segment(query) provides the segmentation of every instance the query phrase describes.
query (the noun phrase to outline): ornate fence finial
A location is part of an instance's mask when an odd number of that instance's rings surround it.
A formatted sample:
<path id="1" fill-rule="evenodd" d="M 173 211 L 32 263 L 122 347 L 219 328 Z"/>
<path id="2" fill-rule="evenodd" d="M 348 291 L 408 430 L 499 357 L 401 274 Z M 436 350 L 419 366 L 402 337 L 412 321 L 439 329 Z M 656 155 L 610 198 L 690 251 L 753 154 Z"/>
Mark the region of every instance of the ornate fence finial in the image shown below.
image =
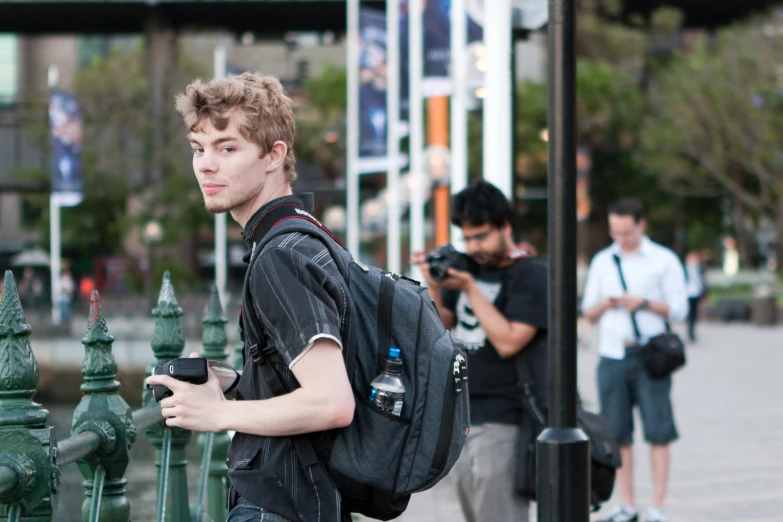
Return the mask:
<path id="1" fill-rule="evenodd" d="M 0 518 L 8 518 L 12 503 L 21 509 L 22 520 L 50 520 L 56 508 L 57 492 L 59 485 L 59 469 L 54 431 L 50 426 L 46 426 L 48 412 L 32 400 L 39 382 L 39 369 L 31 348 L 29 340 L 31 329 L 25 320 L 16 284 L 11 272 L 6 270 L 4 280 L 4 292 L 0 306 L 0 462 L 14 470 L 18 479 L 17 489 L 0 499 Z"/>
<path id="2" fill-rule="evenodd" d="M 163 444 L 164 430 L 171 433 L 170 453 L 167 448 L 169 469 L 166 505 L 166 520 L 184 521 L 191 519 L 187 497 L 188 492 L 187 483 L 185 448 L 193 435 L 186 429 L 165 427 L 161 423 L 144 430 L 156 451 L 155 464 L 159 469 L 163 464 Z M 162 361 L 181 357 L 185 343 L 180 326 L 179 319 L 184 312 L 178 307 L 169 272 L 164 273 L 157 306 L 152 312 L 156 319 L 151 345 L 157 361 Z M 144 389 L 141 402 L 146 406 L 155 402 L 151 391 Z M 155 364 L 147 368 L 146 375 L 150 375 Z"/>
<path id="3" fill-rule="evenodd" d="M 83 513 L 88 513 L 93 499 L 93 488 L 99 464 L 103 468 L 105 475 L 100 507 L 101 519 L 122 522 L 130 520 L 130 506 L 124 492 L 127 481 L 124 476 L 129 463 L 131 449 L 136 437 L 136 432 L 130 407 L 119 394 L 120 384 L 116 379 L 117 365 L 112 351 L 113 337 L 108 330 L 101 306 L 99 293 L 95 290 L 91 295 L 87 332 L 81 341 L 86 350 L 82 365 L 84 381 L 80 388 L 84 395 L 73 414 L 72 435 L 88 431 L 96 433 L 101 438 L 101 446 L 98 452 L 78 461 L 77 465 L 84 478 L 85 499 L 82 508 Z"/>
<path id="4" fill-rule="evenodd" d="M 152 313 L 157 319 L 154 330 L 151 345 L 156 358 L 160 360 L 168 360 L 180 357 L 185 344 L 180 325 L 179 319 L 183 314 L 183 310 L 179 308 L 171 281 L 170 274 L 167 270 L 164 274 L 157 306 Z"/>
<path id="5" fill-rule="evenodd" d="M 82 374 L 86 380 L 79 389 L 84 393 L 117 391 L 120 385 L 115 379 L 117 370 L 117 365 L 112 352 L 112 345 L 114 338 L 109 334 L 100 304 L 100 297 L 98 291 L 94 290 L 91 295 L 89 316 L 87 331 L 81 342 L 85 347 L 85 357 L 82 364 Z"/>
<path id="6" fill-rule="evenodd" d="M 215 359 L 223 361 L 227 360 L 227 354 L 225 349 L 228 343 L 225 328 L 227 321 L 224 316 L 217 287 L 213 286 L 207 308 L 207 313 L 202 322 L 204 325 L 203 335 L 204 357 L 208 359 Z"/>
<path id="7" fill-rule="evenodd" d="M 4 279 L 4 292 L 2 302 L 0 302 L 0 427 L 10 425 L 33 427 L 45 425 L 48 413 L 32 400 L 39 382 L 39 369 L 31 348 L 29 340 L 31 329 L 26 322 L 15 282 L 11 271 L 6 271 Z"/>

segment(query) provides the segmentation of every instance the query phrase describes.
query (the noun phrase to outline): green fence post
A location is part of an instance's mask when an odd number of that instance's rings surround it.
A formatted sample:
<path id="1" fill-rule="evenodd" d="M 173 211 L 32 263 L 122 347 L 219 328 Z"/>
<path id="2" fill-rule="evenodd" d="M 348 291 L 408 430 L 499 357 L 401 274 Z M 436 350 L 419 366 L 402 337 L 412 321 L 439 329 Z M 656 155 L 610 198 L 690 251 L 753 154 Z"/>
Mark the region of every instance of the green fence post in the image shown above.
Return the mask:
<path id="1" fill-rule="evenodd" d="M 59 469 L 55 436 L 53 428 L 46 425 L 48 412 L 32 400 L 39 382 L 39 368 L 31 349 L 29 340 L 31 329 L 25 319 L 15 281 L 10 271 L 6 271 L 4 279 L 4 292 L 0 308 L 0 466 L 12 469 L 16 476 L 15 488 L 0 495 L 0 518 L 7 518 L 10 511 L 21 512 L 19 520 L 27 522 L 47 522 L 51 520 L 56 509 L 57 493 L 59 486 Z"/>
<path id="2" fill-rule="evenodd" d="M 77 461 L 77 465 L 84 478 L 85 499 L 82 506 L 82 519 L 86 522 L 90 520 L 100 520 L 110 522 L 127 522 L 130 518 L 130 504 L 125 495 L 127 480 L 123 477 L 129 464 L 130 452 L 136 436 L 131 409 L 119 394 L 120 384 L 116 379 L 117 365 L 112 351 L 113 337 L 109 334 L 102 311 L 98 291 L 92 291 L 87 331 L 82 340 L 85 350 L 81 371 L 85 381 L 80 387 L 83 396 L 73 415 L 72 436 L 89 430 L 99 435 L 101 442 L 99 450 L 88 457 Z M 103 467 L 103 488 L 98 513 L 91 513 L 91 505 L 98 467 Z"/>
<path id="3" fill-rule="evenodd" d="M 216 522 L 225 520 L 227 515 L 226 503 L 227 487 L 228 489 L 226 458 L 228 448 L 230 444 L 230 438 L 226 432 L 214 433 L 213 436 L 208 474 L 207 499 L 208 513 L 211 520 Z M 227 322 L 224 316 L 217 287 L 213 286 L 207 309 L 207 313 L 202 321 L 204 325 L 203 334 L 203 356 L 208 359 L 226 361 L 228 357 L 226 349 L 228 344 L 225 326 Z M 199 446 L 202 456 L 207 445 L 208 434 L 204 433 L 199 436 Z"/>
<path id="4" fill-rule="evenodd" d="M 185 449 L 192 436 L 191 431 L 178 428 L 170 428 L 161 423 L 145 431 L 156 450 L 156 462 L 158 481 L 160 483 L 164 429 L 171 431 L 171 452 L 169 460 L 170 466 L 168 477 L 167 499 L 161 504 L 165 506 L 165 522 L 190 522 L 190 510 L 188 502 Z M 181 356 L 185 343 L 181 330 L 179 319 L 183 314 L 177 303 L 168 270 L 164 275 L 157 306 L 152 313 L 157 319 L 154 329 L 151 346 L 157 361 L 167 361 Z M 146 406 L 154 402 L 151 392 L 145 388 L 143 395 L 143 405 Z M 154 364 L 147 368 L 146 375 L 151 375 Z"/>

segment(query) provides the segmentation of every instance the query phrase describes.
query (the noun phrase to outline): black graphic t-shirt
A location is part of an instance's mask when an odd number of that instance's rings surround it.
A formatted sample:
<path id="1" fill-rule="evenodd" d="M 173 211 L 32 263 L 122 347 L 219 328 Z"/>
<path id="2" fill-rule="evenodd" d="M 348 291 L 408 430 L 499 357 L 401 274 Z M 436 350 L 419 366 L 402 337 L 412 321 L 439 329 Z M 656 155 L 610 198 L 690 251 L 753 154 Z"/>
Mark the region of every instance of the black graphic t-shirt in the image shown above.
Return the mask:
<path id="1" fill-rule="evenodd" d="M 486 423 L 519 424 L 522 408 L 522 400 L 514 358 L 502 359 L 489 340 L 473 311 L 467 296 L 464 292 L 443 289 L 442 295 L 444 307 L 454 312 L 456 321 L 452 331 L 453 338 L 465 345 L 469 356 L 468 361 L 471 423 L 476 425 Z M 469 271 L 473 276 L 480 291 L 509 321 L 523 323 L 538 329 L 537 333 L 516 357 L 524 357 L 535 380 L 534 393 L 540 405 L 546 405 L 547 379 L 547 266 L 538 258 L 529 257 L 516 260 L 513 265 L 503 268 L 488 268 L 472 262 Z"/>

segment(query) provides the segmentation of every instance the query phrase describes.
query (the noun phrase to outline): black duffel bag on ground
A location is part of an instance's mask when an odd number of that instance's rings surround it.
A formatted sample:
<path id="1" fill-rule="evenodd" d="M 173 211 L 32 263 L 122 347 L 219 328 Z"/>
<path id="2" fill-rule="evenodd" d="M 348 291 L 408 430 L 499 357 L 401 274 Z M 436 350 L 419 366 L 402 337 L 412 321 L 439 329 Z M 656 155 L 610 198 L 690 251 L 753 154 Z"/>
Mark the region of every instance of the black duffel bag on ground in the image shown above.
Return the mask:
<path id="1" fill-rule="evenodd" d="M 516 364 L 519 384 L 522 391 L 525 410 L 520 426 L 517 445 L 515 476 L 515 490 L 519 495 L 532 500 L 536 500 L 536 440 L 546 426 L 546 410 L 538 405 L 532 393 L 533 382 L 532 377 L 522 357 L 516 356 Z M 616 470 L 622 465 L 619 448 L 605 420 L 600 415 L 586 411 L 579 405 L 577 412 L 577 424 L 589 438 L 590 450 L 590 500 L 593 511 L 597 511 L 611 496 L 615 482 Z"/>
<path id="2" fill-rule="evenodd" d="M 685 350 L 685 345 L 679 336 L 671 331 L 670 324 L 666 320 L 665 325 L 666 329 L 665 333 L 651 338 L 646 344 L 632 347 L 628 349 L 628 353 L 637 353 L 641 359 L 646 372 L 654 379 L 664 378 L 685 365 L 686 361 Z M 627 292 L 627 288 L 622 269 L 620 258 L 616 253 L 613 258 L 617 267 L 623 290 Z M 631 312 L 631 319 L 635 335 L 637 340 L 642 339 L 636 318 L 636 312 Z"/>

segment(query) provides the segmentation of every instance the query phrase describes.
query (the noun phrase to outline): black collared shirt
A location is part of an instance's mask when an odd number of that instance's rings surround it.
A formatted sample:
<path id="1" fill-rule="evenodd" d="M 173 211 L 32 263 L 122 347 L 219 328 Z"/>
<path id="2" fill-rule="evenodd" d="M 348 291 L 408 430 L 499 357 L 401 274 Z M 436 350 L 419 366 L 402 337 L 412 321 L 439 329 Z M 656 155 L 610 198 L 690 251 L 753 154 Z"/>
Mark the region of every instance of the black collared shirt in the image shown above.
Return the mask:
<path id="1" fill-rule="evenodd" d="M 263 327 L 264 344 L 275 349 L 275 356 L 270 358 L 285 387 L 292 390 L 300 387 L 291 369 L 307 352 L 317 339 L 327 337 L 342 346 L 341 329 L 349 309 L 347 285 L 326 247 L 319 239 L 304 233 L 288 233 L 270 240 L 252 266 L 249 281 L 253 309 L 242 313 L 254 313 Z M 307 468 L 300 466 L 294 445 L 289 437 L 264 437 L 236 432 L 229 450 L 229 463 L 232 485 L 240 495 L 270 512 L 296 521 L 307 522 L 337 522 L 341 520 L 340 496 L 321 463 Z M 260 371 L 246 351 L 244 371 L 237 389 L 237 400 L 269 399 L 273 396 Z M 251 254 L 258 239 L 253 232 L 267 212 L 276 205 L 290 202 L 301 203 L 308 210 L 307 203 L 296 196 L 287 196 L 265 204 L 246 224 L 243 238 Z"/>

